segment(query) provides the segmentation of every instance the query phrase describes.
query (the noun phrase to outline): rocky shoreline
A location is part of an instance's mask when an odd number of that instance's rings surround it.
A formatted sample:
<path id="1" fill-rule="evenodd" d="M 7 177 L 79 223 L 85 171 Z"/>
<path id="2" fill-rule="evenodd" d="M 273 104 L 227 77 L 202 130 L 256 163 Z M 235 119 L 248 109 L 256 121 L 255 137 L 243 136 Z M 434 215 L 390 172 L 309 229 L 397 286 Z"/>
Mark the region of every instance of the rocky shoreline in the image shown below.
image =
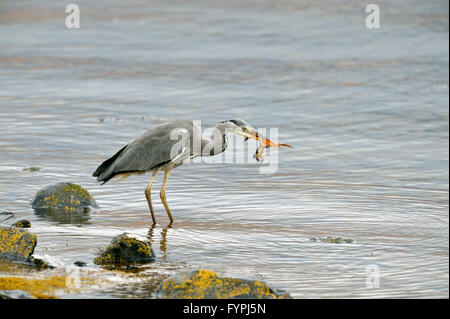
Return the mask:
<path id="1" fill-rule="evenodd" d="M 199 269 L 186 272 L 179 272 L 169 277 L 165 276 L 161 277 L 154 292 L 154 297 L 163 299 L 186 298 L 204 299 L 233 298 L 250 298 L 254 299 L 281 298 L 290 298 L 290 294 L 272 288 L 260 281 L 226 277 L 221 277 L 211 270 L 203 269 Z M 31 203 L 34 210 L 42 214 L 59 215 L 61 219 L 71 215 L 83 214 L 91 209 L 98 207 L 90 193 L 80 186 L 72 183 L 58 183 L 44 188 L 37 193 Z M 144 239 L 128 233 L 123 233 L 114 237 L 111 242 L 92 262 L 105 271 L 115 271 L 119 272 L 128 267 L 139 266 L 155 262 L 156 257 L 149 243 Z M 53 269 L 53 265 L 40 258 L 32 255 L 39 239 L 26 228 L 31 228 L 31 223 L 27 220 L 19 220 L 9 225 L 0 225 L 0 260 L 9 263 L 19 264 L 38 269 Z M 58 298 L 55 292 L 60 291 L 70 292 L 73 287 L 68 283 L 68 277 L 56 275 L 42 278 L 0 277 L 0 298 Z M 9 220 L 14 220 L 14 212 L 4 212 L 2 222 Z M 91 280 L 87 277 L 82 280 L 82 285 L 98 284 L 97 280 Z M 75 266 L 82 267 L 87 264 L 83 262 L 76 262 Z"/>

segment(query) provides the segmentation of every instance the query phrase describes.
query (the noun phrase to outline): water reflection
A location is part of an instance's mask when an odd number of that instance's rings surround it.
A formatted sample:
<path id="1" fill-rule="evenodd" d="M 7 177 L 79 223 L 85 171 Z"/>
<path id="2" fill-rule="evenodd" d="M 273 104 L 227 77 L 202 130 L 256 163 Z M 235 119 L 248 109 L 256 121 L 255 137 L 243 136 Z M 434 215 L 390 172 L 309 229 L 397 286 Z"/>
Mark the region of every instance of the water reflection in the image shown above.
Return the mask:
<path id="1" fill-rule="evenodd" d="M 161 237 L 161 238 L 159 242 L 160 246 L 159 248 L 162 254 L 162 257 L 161 257 L 163 261 L 166 261 L 167 257 L 167 233 L 170 228 L 172 228 L 172 224 L 168 224 L 166 227 L 162 228 L 160 233 Z M 152 246 L 152 245 L 154 241 L 154 232 L 156 225 L 153 224 L 149 229 L 147 238 L 148 238 L 149 245 Z"/>
<path id="2" fill-rule="evenodd" d="M 87 225 L 91 224 L 89 211 L 88 207 L 81 212 L 66 212 L 63 210 L 59 210 L 39 208 L 34 208 L 35 215 L 41 219 L 45 219 L 51 222 L 59 224 Z"/>

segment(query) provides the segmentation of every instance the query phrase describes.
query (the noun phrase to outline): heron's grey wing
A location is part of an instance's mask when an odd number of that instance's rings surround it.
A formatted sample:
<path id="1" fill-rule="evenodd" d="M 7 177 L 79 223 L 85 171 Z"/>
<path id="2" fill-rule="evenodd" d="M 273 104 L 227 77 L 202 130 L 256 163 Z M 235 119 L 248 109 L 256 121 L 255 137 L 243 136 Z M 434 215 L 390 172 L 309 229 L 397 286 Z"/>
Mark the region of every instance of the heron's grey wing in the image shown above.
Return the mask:
<path id="1" fill-rule="evenodd" d="M 180 162 L 189 157 L 192 150 L 188 147 L 192 139 L 193 123 L 188 121 L 171 121 L 156 126 L 149 130 L 139 137 L 134 140 L 128 145 L 108 168 L 98 177 L 97 181 L 106 181 L 118 174 L 133 172 L 142 172 L 151 170 L 168 163 L 173 162 Z"/>

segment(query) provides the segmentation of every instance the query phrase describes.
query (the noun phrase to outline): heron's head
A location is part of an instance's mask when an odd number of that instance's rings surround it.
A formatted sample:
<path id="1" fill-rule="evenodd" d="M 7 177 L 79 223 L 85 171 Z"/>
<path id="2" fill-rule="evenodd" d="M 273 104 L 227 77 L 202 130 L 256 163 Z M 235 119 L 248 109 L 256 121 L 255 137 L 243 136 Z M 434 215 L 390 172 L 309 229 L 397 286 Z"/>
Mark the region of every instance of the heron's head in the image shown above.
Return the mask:
<path id="1" fill-rule="evenodd" d="M 244 141 L 248 140 L 249 138 L 257 140 L 261 140 L 268 145 L 275 144 L 260 134 L 258 134 L 257 130 L 250 125 L 245 121 L 241 119 L 232 119 L 224 121 L 218 123 L 217 127 L 226 133 L 228 132 L 237 135 L 245 137 Z"/>

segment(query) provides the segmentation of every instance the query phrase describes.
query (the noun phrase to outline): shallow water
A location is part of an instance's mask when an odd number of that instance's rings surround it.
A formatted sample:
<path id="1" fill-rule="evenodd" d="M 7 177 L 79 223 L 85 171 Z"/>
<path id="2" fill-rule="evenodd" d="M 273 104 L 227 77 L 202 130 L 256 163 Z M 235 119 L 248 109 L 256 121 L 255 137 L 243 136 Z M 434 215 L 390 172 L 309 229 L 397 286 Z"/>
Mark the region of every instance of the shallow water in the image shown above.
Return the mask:
<path id="1" fill-rule="evenodd" d="M 66 30 L 64 6 L 48 1 L 1 1 L 0 12 L 0 211 L 14 211 L 17 218 L 28 218 L 38 239 L 36 254 L 54 256 L 64 269 L 78 260 L 89 263 L 82 271 L 103 274 L 91 261 L 114 236 L 125 231 L 150 239 L 159 261 L 137 273 L 107 274 L 113 284 L 81 292 L 70 297 L 151 297 L 154 286 L 147 283 L 154 273 L 163 277 L 181 270 L 203 267 L 227 275 L 264 280 L 273 287 L 289 291 L 294 298 L 335 297 L 448 297 L 449 114 L 448 3 L 444 1 L 381 1 L 381 29 L 369 30 L 364 26 L 365 5 L 359 1 L 279 1 L 175 2 L 137 0 L 104 4 L 77 0 L 81 10 L 81 29 Z M 205 127 L 231 118 L 243 118 L 257 128 L 279 128 L 279 140 L 295 147 L 278 152 L 278 166 L 275 174 L 261 174 L 255 160 L 242 164 L 201 163 L 184 165 L 173 171 L 168 183 L 167 198 L 176 222 L 169 228 L 164 227 L 169 222 L 157 195 L 161 176 L 154 186 L 154 205 L 159 223 L 153 231 L 144 193 L 149 176 L 134 176 L 121 182 L 98 185 L 91 174 L 100 163 L 150 127 L 168 119 L 202 120 Z M 101 208 L 73 220 L 37 214 L 29 207 L 33 195 L 45 185 L 67 180 L 87 187 Z M 309 239 L 329 236 L 352 238 L 354 243 L 340 244 L 313 242 Z M 367 288 L 366 281 L 372 266 L 379 270 L 380 288 Z M 236 140 L 237 153 L 252 156 L 257 146 L 251 142 L 245 147 L 240 138 Z M 36 165 L 42 169 L 33 173 L 22 169 Z"/>

